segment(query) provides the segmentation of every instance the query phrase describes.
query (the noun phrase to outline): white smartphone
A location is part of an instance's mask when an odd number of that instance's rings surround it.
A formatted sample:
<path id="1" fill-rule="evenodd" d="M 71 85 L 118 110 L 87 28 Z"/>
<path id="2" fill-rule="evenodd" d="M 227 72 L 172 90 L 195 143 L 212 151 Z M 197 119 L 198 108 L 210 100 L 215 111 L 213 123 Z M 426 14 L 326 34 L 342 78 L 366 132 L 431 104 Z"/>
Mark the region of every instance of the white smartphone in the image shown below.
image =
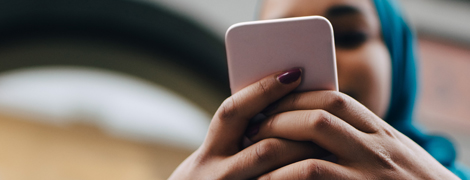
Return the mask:
<path id="1" fill-rule="evenodd" d="M 273 73 L 298 68 L 302 68 L 302 81 L 296 91 L 329 90 L 338 90 L 335 50 L 334 43 L 333 30 L 330 23 L 326 18 L 319 16 L 309 16 L 307 17 L 302 17 L 266 20 L 238 23 L 233 25 L 227 30 L 225 38 L 231 91 L 232 94 L 253 83 Z"/>

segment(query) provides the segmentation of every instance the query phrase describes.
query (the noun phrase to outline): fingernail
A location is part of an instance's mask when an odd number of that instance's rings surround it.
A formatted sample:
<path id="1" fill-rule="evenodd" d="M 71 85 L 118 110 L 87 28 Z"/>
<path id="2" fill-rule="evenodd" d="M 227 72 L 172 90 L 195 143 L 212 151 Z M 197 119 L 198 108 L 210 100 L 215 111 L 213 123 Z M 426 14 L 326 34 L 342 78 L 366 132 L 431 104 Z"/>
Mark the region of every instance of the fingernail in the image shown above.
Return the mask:
<path id="1" fill-rule="evenodd" d="M 300 78 L 301 74 L 301 72 L 300 68 L 296 68 L 285 72 L 278 76 L 277 79 L 283 84 L 289 84 L 296 81 Z"/>
<path id="2" fill-rule="evenodd" d="M 255 124 L 251 126 L 247 129 L 247 130 L 245 134 L 248 138 L 252 137 L 258 133 L 259 132 L 260 124 Z"/>

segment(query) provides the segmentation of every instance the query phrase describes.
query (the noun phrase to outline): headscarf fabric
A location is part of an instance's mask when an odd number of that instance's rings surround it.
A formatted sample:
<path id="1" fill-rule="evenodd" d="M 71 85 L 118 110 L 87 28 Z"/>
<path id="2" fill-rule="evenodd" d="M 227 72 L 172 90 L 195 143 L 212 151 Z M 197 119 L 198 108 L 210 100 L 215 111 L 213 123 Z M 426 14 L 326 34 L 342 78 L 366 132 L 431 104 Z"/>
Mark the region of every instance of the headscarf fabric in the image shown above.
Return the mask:
<path id="1" fill-rule="evenodd" d="M 390 53 L 392 69 L 391 100 L 385 119 L 389 124 L 416 142 L 426 150 L 444 166 L 463 179 L 469 179 L 470 175 L 469 171 L 461 165 L 455 162 L 456 156 L 456 152 L 454 147 L 450 141 L 440 136 L 433 136 L 424 134 L 420 128 L 413 124 L 413 113 L 417 91 L 417 69 L 415 36 L 405 21 L 398 7 L 396 0 L 373 0 L 380 20 L 383 39 Z"/>

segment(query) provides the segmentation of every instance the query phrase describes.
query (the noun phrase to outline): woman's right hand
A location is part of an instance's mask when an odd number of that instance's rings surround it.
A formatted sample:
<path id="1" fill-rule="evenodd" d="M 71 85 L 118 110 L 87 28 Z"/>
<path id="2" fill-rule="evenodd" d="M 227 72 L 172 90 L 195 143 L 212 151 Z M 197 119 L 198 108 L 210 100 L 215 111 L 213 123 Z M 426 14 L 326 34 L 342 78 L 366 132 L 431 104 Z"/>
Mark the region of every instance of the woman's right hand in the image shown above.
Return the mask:
<path id="1" fill-rule="evenodd" d="M 205 140 L 201 146 L 181 164 L 172 174 L 169 179 L 247 179 L 256 177 L 288 164 L 308 158 L 314 158 L 320 154 L 325 153 L 322 149 L 312 143 L 304 142 L 297 142 L 281 139 L 273 138 L 265 139 L 244 149 L 242 143 L 245 137 L 244 134 L 257 133 L 246 129 L 248 128 L 250 119 L 259 113 L 269 105 L 289 93 L 300 84 L 301 69 L 294 69 L 278 74 L 269 76 L 247 87 L 233 95 L 224 101 L 215 114 L 212 120 Z M 249 128 L 255 130 L 259 128 Z"/>

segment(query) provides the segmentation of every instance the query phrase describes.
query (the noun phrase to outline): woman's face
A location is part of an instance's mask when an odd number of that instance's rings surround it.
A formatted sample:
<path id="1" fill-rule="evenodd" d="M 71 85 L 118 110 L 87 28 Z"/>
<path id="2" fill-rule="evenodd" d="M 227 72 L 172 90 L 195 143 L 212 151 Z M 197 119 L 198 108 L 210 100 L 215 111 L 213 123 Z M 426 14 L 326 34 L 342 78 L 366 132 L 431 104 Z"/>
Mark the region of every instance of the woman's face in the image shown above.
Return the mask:
<path id="1" fill-rule="evenodd" d="M 271 19 L 303 16 L 318 15 L 328 18 L 333 26 L 335 37 L 337 64 L 340 91 L 349 95 L 356 99 L 382 118 L 385 116 L 389 105 L 391 90 L 391 62 L 389 53 L 385 44 L 381 36 L 381 29 L 376 10 L 371 0 L 265 0 L 260 15 L 261 19 Z"/>

